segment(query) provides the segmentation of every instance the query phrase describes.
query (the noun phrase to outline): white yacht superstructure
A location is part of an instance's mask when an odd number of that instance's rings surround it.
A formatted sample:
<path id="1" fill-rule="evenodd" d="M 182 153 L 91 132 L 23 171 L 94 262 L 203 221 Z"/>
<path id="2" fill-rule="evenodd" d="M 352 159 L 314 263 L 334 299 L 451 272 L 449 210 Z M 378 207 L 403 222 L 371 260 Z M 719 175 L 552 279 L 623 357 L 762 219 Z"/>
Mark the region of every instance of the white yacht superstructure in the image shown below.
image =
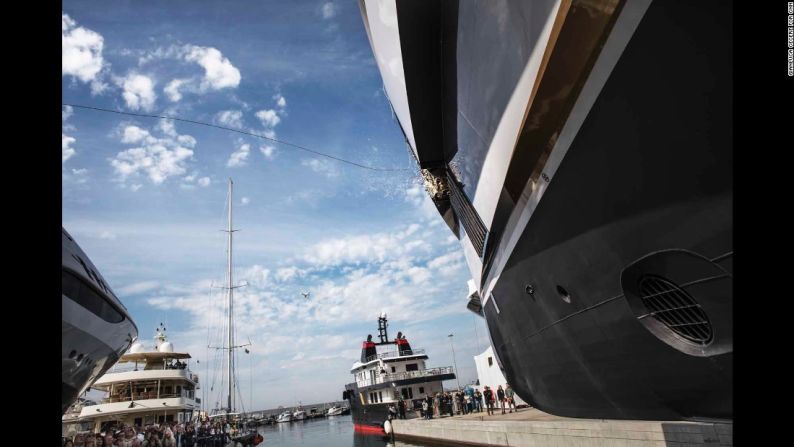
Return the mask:
<path id="1" fill-rule="evenodd" d="M 91 388 L 106 392 L 105 396 L 98 404 L 82 406 L 78 421 L 93 421 L 94 432 L 100 432 L 104 423 L 111 422 L 122 422 L 126 424 L 140 426 L 173 421 L 180 423 L 192 420 L 195 412 L 199 410 L 200 400 L 196 395 L 196 391 L 199 387 L 199 377 L 189 369 L 190 354 L 183 352 L 176 352 L 172 343 L 167 340 L 165 327 L 161 325 L 156 331 L 154 348 L 148 350 L 140 343 L 135 343 L 110 371 L 97 380 Z"/>
<path id="2" fill-rule="evenodd" d="M 327 412 L 327 416 L 335 416 L 340 415 L 344 412 L 344 408 L 339 406 L 334 406 L 330 408 L 329 408 Z"/>
<path id="3" fill-rule="evenodd" d="M 282 413 L 277 417 L 276 422 L 280 423 L 283 422 L 291 422 L 293 418 L 293 413 L 287 410 Z"/>

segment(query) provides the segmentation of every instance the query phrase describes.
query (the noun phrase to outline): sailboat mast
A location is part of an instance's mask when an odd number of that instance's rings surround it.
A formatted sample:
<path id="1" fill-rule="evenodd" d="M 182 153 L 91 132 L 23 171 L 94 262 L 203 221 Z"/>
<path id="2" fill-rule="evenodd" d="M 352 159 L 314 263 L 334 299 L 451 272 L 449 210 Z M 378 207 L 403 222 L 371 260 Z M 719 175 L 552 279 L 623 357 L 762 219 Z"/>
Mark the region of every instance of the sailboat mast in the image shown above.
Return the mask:
<path id="1" fill-rule="evenodd" d="M 228 340 L 229 353 L 228 360 L 228 382 L 229 386 L 227 403 L 229 412 L 233 411 L 232 401 L 233 397 L 233 349 L 234 344 L 233 337 L 233 303 L 232 252 L 232 240 L 233 236 L 232 223 L 233 183 L 231 178 L 229 178 L 228 191 L 229 197 L 228 220 L 228 235 L 227 268 L 228 288 L 229 314 L 228 331 L 229 329 Z"/>

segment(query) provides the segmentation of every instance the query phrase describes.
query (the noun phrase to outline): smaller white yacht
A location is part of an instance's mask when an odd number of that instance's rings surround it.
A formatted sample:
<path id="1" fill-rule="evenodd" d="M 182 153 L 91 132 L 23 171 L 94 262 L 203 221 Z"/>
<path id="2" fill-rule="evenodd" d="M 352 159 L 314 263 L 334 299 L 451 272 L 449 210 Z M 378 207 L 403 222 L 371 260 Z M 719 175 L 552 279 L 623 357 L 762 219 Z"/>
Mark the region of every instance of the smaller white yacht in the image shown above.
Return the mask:
<path id="1" fill-rule="evenodd" d="M 175 352 L 173 345 L 166 339 L 165 328 L 162 324 L 156 332 L 154 349 L 148 350 L 140 343 L 135 343 L 113 368 L 95 382 L 92 388 L 106 392 L 106 396 L 99 403 L 82 405 L 77 420 L 81 423 L 91 423 L 94 432 L 100 432 L 105 423 L 122 422 L 129 425 L 144 426 L 156 423 L 173 422 L 181 423 L 190 421 L 199 410 L 200 400 L 196 395 L 196 391 L 199 387 L 198 376 L 189 369 L 188 359 L 192 357 L 187 353 Z"/>
<path id="2" fill-rule="evenodd" d="M 326 414 L 328 416 L 337 416 L 343 414 L 344 410 L 345 410 L 343 407 L 334 405 L 333 407 L 329 408 Z"/>
<path id="3" fill-rule="evenodd" d="M 306 413 L 303 409 L 299 409 L 294 412 L 292 420 L 294 421 L 298 421 L 306 419 Z"/>
<path id="4" fill-rule="evenodd" d="M 277 417 L 276 422 L 280 423 L 283 422 L 291 422 L 293 418 L 293 413 L 287 410 L 282 413 Z"/>

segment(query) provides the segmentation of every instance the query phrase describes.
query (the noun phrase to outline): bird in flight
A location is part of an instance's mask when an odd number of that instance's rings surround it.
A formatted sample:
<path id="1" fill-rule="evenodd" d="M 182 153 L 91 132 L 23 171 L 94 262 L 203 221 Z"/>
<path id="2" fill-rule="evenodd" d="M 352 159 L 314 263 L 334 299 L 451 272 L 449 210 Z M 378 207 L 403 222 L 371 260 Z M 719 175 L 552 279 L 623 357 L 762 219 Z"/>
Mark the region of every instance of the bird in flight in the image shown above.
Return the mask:
<path id="1" fill-rule="evenodd" d="M 302 294 L 304 298 L 308 299 L 310 295 L 310 292 L 301 292 L 301 296 Z"/>

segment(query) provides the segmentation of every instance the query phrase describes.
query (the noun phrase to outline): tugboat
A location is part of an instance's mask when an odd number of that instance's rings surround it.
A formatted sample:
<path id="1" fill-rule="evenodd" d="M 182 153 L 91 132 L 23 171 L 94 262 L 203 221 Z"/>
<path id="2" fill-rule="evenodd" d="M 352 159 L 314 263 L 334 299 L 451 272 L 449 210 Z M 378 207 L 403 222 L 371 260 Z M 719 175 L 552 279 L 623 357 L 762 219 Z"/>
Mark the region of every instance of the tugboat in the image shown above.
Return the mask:
<path id="1" fill-rule="evenodd" d="M 385 435 L 384 423 L 388 418 L 390 405 L 397 405 L 400 398 L 404 401 L 407 409 L 421 408 L 421 400 L 443 390 L 442 381 L 456 378 L 452 366 L 432 368 L 425 368 L 428 357 L 423 349 L 413 349 L 403 334 L 399 331 L 395 340 L 389 340 L 387 333 L 387 316 L 383 312 L 378 319 L 379 343 L 373 342 L 371 334 L 363 344 L 360 361 L 355 362 L 350 370 L 356 381 L 345 386 L 343 398 L 349 402 L 355 432 Z M 388 349 L 395 344 L 397 349 Z M 378 352 L 378 346 L 383 349 Z"/>

